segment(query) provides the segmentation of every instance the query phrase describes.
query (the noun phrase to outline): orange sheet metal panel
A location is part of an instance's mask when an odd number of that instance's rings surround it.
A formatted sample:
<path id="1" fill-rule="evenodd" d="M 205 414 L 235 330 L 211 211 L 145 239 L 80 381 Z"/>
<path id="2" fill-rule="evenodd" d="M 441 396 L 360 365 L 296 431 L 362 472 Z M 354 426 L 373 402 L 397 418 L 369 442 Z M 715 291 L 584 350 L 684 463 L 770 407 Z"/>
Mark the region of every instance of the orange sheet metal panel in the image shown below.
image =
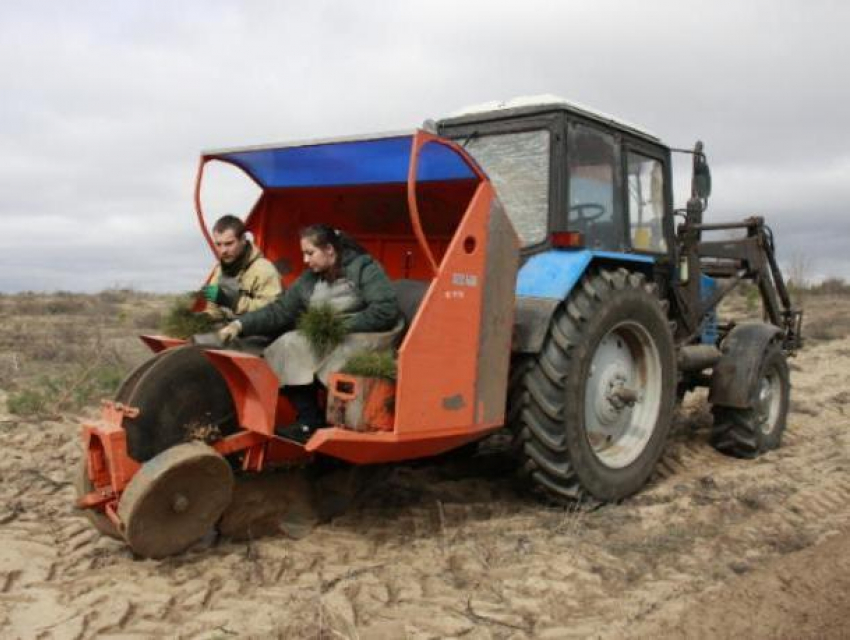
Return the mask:
<path id="1" fill-rule="evenodd" d="M 393 462 L 425 457 L 439 454 L 454 449 L 479 438 L 486 433 L 499 427 L 469 429 L 465 427 L 416 433 L 405 436 L 387 432 L 360 432 L 338 428 L 319 429 L 305 447 L 308 452 L 325 454 L 355 463 L 362 464 Z"/>
<path id="2" fill-rule="evenodd" d="M 274 434 L 275 420 L 279 383 L 277 377 L 265 361 L 257 356 L 230 350 L 210 350 L 203 353 L 222 375 L 231 393 L 236 410 L 239 423 L 243 428 L 269 436 Z"/>
<path id="3" fill-rule="evenodd" d="M 475 421 L 475 392 L 480 326 L 479 319 L 483 309 L 483 282 L 486 266 L 486 243 L 493 188 L 488 182 L 481 182 L 438 270 L 437 274 L 399 351 L 399 369 L 396 415 L 396 434 L 404 434 L 473 425 Z"/>
<path id="4" fill-rule="evenodd" d="M 127 451 L 126 432 L 121 425 L 125 415 L 132 415 L 132 409 L 110 402 L 103 402 L 101 420 L 94 423 L 84 423 L 82 431 L 83 444 L 87 462 L 87 471 L 93 484 L 98 490 L 118 493 L 122 491 L 141 465 L 130 457 Z"/>
<path id="5" fill-rule="evenodd" d="M 187 344 L 188 340 L 159 335 L 142 335 L 138 337 L 149 347 L 152 352 L 157 353 L 170 348 Z"/>

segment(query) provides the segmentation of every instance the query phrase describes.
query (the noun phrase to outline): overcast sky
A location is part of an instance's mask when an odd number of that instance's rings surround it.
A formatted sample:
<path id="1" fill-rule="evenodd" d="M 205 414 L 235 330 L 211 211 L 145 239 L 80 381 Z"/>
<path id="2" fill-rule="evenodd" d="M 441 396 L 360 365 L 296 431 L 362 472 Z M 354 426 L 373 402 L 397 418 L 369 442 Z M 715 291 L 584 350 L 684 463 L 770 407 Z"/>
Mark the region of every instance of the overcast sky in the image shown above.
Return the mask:
<path id="1" fill-rule="evenodd" d="M 697 138 L 704 140 L 712 168 L 714 193 L 706 218 L 713 221 L 761 214 L 773 225 L 783 262 L 806 259 L 810 276 L 850 276 L 850 137 L 847 120 L 850 109 L 850 4 L 836 1 L 774 2 L 639 1 L 403 2 L 180 1 L 50 2 L 3 0 L 0 12 L 0 290 L 96 290 L 116 286 L 165 291 L 189 290 L 200 284 L 213 260 L 193 217 L 192 190 L 198 155 L 202 149 L 413 127 L 471 104 L 529 94 L 556 94 L 645 126 L 673 146 L 691 146 Z M 209 175 L 221 186 L 207 194 L 210 216 L 245 205 L 246 191 L 234 176 L 221 171 Z"/>

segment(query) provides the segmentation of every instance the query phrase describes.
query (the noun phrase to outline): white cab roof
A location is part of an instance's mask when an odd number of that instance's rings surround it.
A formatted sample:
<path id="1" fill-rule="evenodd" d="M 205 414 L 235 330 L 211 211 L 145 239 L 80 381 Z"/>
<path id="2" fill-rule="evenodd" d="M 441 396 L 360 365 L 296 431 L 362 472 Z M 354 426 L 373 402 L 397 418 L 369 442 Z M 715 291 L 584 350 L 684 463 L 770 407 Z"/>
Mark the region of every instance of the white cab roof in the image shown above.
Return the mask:
<path id="1" fill-rule="evenodd" d="M 645 136 L 658 140 L 658 136 L 643 127 L 625 121 L 605 113 L 555 95 L 543 94 L 544 95 L 523 96 L 501 101 L 497 100 L 465 107 L 450 114 L 445 120 L 463 119 L 482 114 L 491 113 L 495 115 L 510 111 L 532 112 L 555 109 L 563 109 L 579 113 L 600 121 L 639 133 Z"/>

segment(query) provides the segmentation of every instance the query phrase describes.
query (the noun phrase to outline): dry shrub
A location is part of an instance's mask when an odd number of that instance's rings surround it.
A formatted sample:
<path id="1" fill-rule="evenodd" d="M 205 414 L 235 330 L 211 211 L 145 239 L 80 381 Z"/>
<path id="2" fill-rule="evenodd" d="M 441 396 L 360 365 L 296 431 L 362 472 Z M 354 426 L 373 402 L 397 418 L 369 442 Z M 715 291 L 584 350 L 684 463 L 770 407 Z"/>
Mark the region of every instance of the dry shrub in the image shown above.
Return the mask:
<path id="1" fill-rule="evenodd" d="M 86 340 L 70 345 L 59 340 L 51 342 L 56 352 L 40 354 L 50 356 L 54 362 L 68 363 L 74 366 L 50 367 L 50 373 L 33 379 L 19 380 L 16 385 L 18 389 L 8 397 L 9 412 L 24 415 L 54 415 L 66 411 L 75 411 L 98 400 L 112 395 L 130 367 L 115 345 L 108 342 L 99 331 L 87 336 Z"/>
<path id="2" fill-rule="evenodd" d="M 17 316 L 39 316 L 50 314 L 49 308 L 50 300 L 43 297 L 37 297 L 24 294 L 12 302 L 10 310 Z"/>
<path id="3" fill-rule="evenodd" d="M 55 363 L 76 363 L 90 360 L 92 351 L 102 342 L 102 338 L 98 330 L 93 332 L 90 326 L 79 321 L 75 322 L 61 322 L 57 319 L 48 323 L 43 323 L 29 328 L 27 332 L 22 331 L 18 334 L 15 346 L 27 360 Z"/>
<path id="4" fill-rule="evenodd" d="M 0 354 L 0 388 L 9 389 L 19 374 L 21 367 L 20 358 L 17 352 Z"/>
<path id="5" fill-rule="evenodd" d="M 160 311 L 154 310 L 145 312 L 141 315 L 134 318 L 133 323 L 135 328 L 142 329 L 149 329 L 153 330 L 161 326 L 163 321 L 163 315 Z"/>
<path id="6" fill-rule="evenodd" d="M 97 294 L 97 298 L 102 302 L 114 304 L 125 304 L 144 295 L 139 292 L 137 292 L 130 288 L 109 288 Z"/>
<path id="7" fill-rule="evenodd" d="M 77 411 L 97 400 L 110 396 L 114 393 L 124 376 L 124 372 L 122 368 L 113 363 L 96 361 L 93 365 L 81 368 L 73 372 L 57 376 L 43 376 L 19 391 L 10 394 L 7 401 L 7 408 L 10 413 L 24 416 L 41 415 L 56 415 L 65 411 Z"/>
<path id="8" fill-rule="evenodd" d="M 814 295 L 827 295 L 846 296 L 850 295 L 850 284 L 842 278 L 832 277 L 824 280 L 818 284 L 809 287 L 807 291 Z"/>
<path id="9" fill-rule="evenodd" d="M 81 345 L 69 344 L 53 337 L 45 337 L 45 338 L 32 341 L 22 347 L 22 353 L 29 359 L 43 362 L 60 363 L 72 363 L 77 362 L 84 358 L 88 350 L 85 345 Z"/>
<path id="10" fill-rule="evenodd" d="M 830 316 L 817 318 L 805 323 L 802 331 L 804 338 L 825 341 L 837 340 L 850 336 L 850 317 L 842 315 Z"/>
<path id="11" fill-rule="evenodd" d="M 100 314 L 103 310 L 94 308 L 93 297 L 85 294 L 74 294 L 66 292 L 58 292 L 53 294 L 35 294 L 29 293 L 19 294 L 10 298 L 4 306 L 6 310 L 15 315 L 26 316 L 50 316 L 67 315 L 72 316 Z"/>
<path id="12" fill-rule="evenodd" d="M 85 305 L 81 300 L 68 297 L 59 297 L 46 302 L 45 307 L 45 311 L 50 315 L 70 315 L 79 314 L 85 311 Z"/>

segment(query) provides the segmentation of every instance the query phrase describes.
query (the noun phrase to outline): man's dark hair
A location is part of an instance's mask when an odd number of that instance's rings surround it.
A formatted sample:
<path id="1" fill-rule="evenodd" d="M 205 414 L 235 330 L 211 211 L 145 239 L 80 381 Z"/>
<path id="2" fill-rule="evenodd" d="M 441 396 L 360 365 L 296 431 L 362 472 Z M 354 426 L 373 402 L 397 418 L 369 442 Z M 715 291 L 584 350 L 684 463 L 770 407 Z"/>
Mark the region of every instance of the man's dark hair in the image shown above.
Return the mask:
<path id="1" fill-rule="evenodd" d="M 244 236 L 246 229 L 244 222 L 236 216 L 227 214 L 223 216 L 216 221 L 213 227 L 213 231 L 220 234 L 228 230 L 232 230 L 237 237 L 240 238 Z"/>

